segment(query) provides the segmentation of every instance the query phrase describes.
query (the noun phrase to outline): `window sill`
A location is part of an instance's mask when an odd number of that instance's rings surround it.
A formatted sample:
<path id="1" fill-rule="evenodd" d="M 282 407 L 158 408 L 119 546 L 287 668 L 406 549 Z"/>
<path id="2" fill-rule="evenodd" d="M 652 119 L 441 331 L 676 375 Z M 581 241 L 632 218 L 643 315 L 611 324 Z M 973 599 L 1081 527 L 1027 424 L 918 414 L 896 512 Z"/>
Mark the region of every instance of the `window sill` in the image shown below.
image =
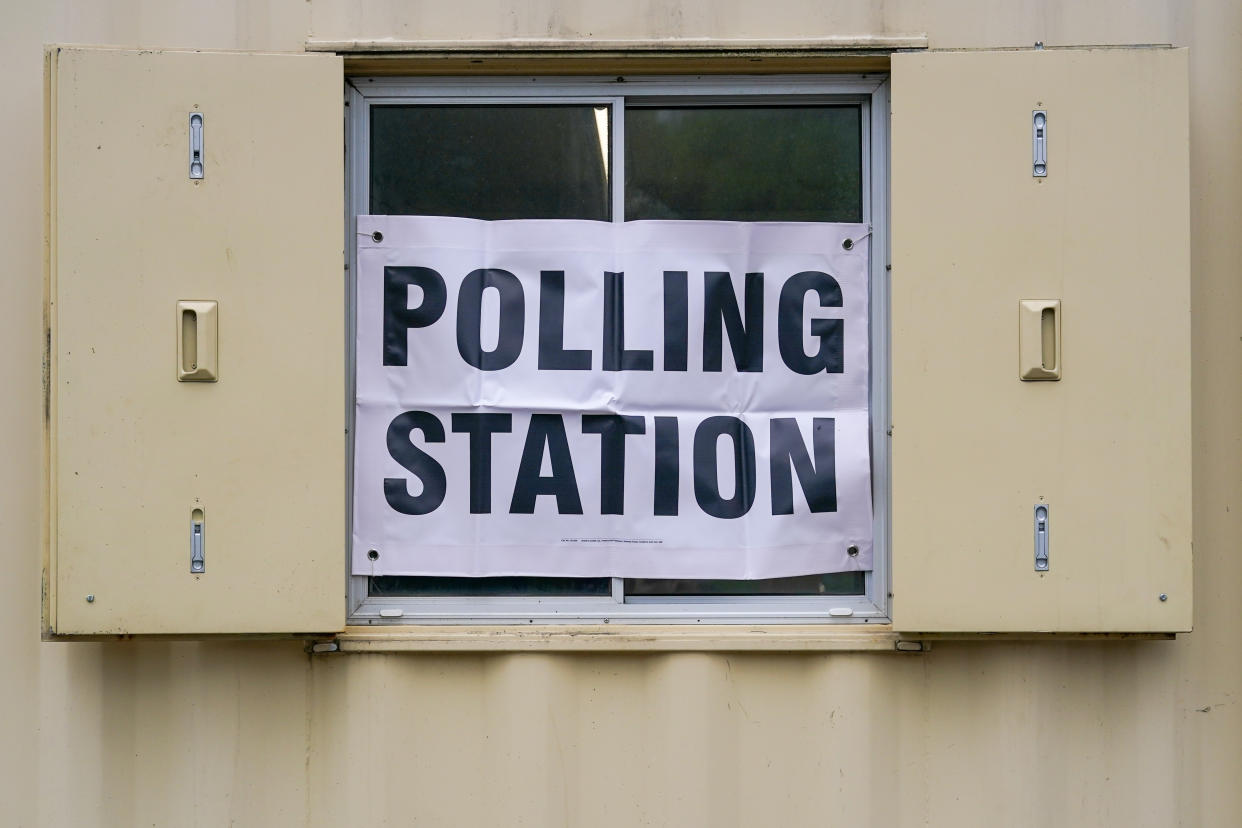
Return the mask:
<path id="1" fill-rule="evenodd" d="M 574 652 L 643 651 L 650 652 L 705 651 L 719 652 L 756 651 L 778 652 L 853 651 L 920 652 L 930 648 L 922 640 L 906 638 L 893 631 L 890 625 L 851 626 L 809 625 L 718 625 L 709 626 L 659 625 L 451 626 L 349 627 L 331 641 L 314 645 L 315 652 L 514 652 L 519 651 Z"/>

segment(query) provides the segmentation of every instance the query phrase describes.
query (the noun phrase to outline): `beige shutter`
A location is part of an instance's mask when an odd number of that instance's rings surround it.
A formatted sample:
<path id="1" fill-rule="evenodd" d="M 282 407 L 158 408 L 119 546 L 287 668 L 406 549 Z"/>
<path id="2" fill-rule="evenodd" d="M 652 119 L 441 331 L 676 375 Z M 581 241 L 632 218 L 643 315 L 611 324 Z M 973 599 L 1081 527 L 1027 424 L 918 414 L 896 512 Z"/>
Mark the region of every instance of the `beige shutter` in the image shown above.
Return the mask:
<path id="1" fill-rule="evenodd" d="M 902 632 L 1173 632 L 1190 630 L 1192 619 L 1190 429 L 1187 51 L 1163 47 L 899 54 L 892 61 L 892 308 L 893 620 Z M 1033 176 L 1033 116 L 1046 109 L 1047 177 Z M 1035 571 L 1035 507 L 1048 504 L 1048 570 Z M 1031 375 L 1060 374 L 1060 380 L 1021 381 L 1019 359 Z"/>
<path id="2" fill-rule="evenodd" d="M 48 542 L 44 627 L 54 635 L 322 632 L 340 629 L 344 621 L 345 512 L 342 65 L 336 56 L 132 51 L 52 47 L 47 56 L 49 262 L 48 297 Z M 190 179 L 190 113 L 203 115 L 203 179 Z M 202 510 L 203 573 L 191 572 L 194 510 Z"/>

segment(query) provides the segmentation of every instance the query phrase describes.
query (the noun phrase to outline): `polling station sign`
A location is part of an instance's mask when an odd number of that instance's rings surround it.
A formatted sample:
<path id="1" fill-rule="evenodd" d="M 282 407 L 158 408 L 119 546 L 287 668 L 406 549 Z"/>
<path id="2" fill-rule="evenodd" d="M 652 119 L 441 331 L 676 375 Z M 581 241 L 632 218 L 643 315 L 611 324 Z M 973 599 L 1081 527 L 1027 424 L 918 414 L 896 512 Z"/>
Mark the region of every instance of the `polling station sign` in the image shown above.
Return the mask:
<path id="1" fill-rule="evenodd" d="M 623 223 L 557 220 L 485 221 L 458 218 L 361 216 L 358 220 L 352 563 L 356 575 L 516 575 L 747 579 L 871 569 L 872 533 L 868 396 L 868 231 L 858 224 L 642 221 Z"/>

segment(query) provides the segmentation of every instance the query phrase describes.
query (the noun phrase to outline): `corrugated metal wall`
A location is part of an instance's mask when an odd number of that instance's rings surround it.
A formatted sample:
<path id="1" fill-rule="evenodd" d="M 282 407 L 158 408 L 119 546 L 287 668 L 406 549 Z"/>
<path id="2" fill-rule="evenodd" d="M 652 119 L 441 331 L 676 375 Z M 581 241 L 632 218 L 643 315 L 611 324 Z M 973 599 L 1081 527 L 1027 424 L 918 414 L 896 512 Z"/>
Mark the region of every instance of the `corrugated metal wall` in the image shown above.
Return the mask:
<path id="1" fill-rule="evenodd" d="M 878 2 L 535 2 L 235 2 L 21 2 L 8 0 L 0 29 L 4 85 L 0 93 L 0 235 L 6 263 L 0 299 L 0 519 L 0 619 L 7 634 L 6 668 L 0 672 L 0 823 L 18 825 L 827 825 L 1242 825 L 1242 658 L 1234 640 L 1242 630 L 1242 510 L 1242 324 L 1242 151 L 1242 8 L 1229 0 L 1188 4 L 1175 0 Z M 61 644 L 38 643 L 38 514 L 41 252 L 41 43 L 56 42 L 299 50 L 305 38 L 569 36 L 632 37 L 671 34 L 755 37 L 927 31 L 932 46 L 1171 42 L 1192 47 L 1192 178 L 1197 631 L 1175 642 L 944 643 L 927 654 L 361 654 L 309 657 L 289 642 Z"/>

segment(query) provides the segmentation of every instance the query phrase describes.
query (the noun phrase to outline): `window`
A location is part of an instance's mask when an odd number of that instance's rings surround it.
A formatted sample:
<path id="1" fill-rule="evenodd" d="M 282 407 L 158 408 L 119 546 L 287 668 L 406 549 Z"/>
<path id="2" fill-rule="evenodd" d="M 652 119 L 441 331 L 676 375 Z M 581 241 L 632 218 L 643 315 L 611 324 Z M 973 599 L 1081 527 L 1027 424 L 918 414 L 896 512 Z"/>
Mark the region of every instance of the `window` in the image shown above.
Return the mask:
<path id="1" fill-rule="evenodd" d="M 892 55 L 891 153 L 886 83 L 868 78 L 726 78 L 352 82 L 349 158 L 341 129 L 344 61 L 338 56 L 52 47 L 47 52 L 48 205 L 44 633 L 49 636 L 329 633 L 398 615 L 418 621 L 768 621 L 889 618 L 898 634 L 1188 632 L 1192 622 L 1189 225 L 1185 48 L 903 51 Z M 870 385 L 877 563 L 862 585 L 826 598 L 814 582 L 774 585 L 799 594 L 759 594 L 768 584 L 523 580 L 344 580 L 349 392 L 345 323 L 355 316 L 341 282 L 342 219 L 370 208 L 370 112 L 379 107 L 501 107 L 516 119 L 542 105 L 562 121 L 525 141 L 580 160 L 550 193 L 518 188 L 550 210 L 603 212 L 616 223 L 643 209 L 696 210 L 703 180 L 687 185 L 673 173 L 738 162 L 739 154 L 686 150 L 693 163 L 646 178 L 638 122 L 651 115 L 666 147 L 676 122 L 756 111 L 778 119 L 802 109 L 858 107 L 861 216 L 874 227 L 868 249 L 888 251 L 886 168 L 891 158 L 893 280 L 885 279 L 884 256 L 871 257 Z M 1023 382 L 1015 361 L 1022 301 L 1053 299 L 1064 308 L 1064 373 L 1059 381 Z M 179 301 L 218 301 L 218 382 L 179 382 L 173 313 Z M 1047 176 L 1032 175 L 1032 110 L 1047 111 Z M 186 150 L 196 112 L 205 137 L 205 178 L 192 178 Z M 1049 569 L 1035 569 L 1033 514 L 1048 509 Z M 607 225 L 578 222 L 619 238 L 639 223 Z M 444 180 L 496 185 L 464 167 Z M 1137 109 L 1154 113 L 1140 134 L 1131 127 Z M 729 210 L 756 209 L 756 200 L 729 200 Z M 529 152 L 514 170 L 539 163 Z M 205 570 L 193 562 L 205 542 Z"/>
<path id="2" fill-rule="evenodd" d="M 870 358 L 875 565 L 873 570 L 744 581 L 631 578 L 350 576 L 350 623 L 465 623 L 590 622 L 615 619 L 630 622 L 874 621 L 887 616 L 887 445 L 882 422 L 887 422 L 885 229 L 887 84 L 884 77 L 767 77 L 763 78 L 505 79 L 491 82 L 362 78 L 349 83 L 348 194 L 350 273 L 356 273 L 353 215 L 445 215 L 492 220 L 546 218 L 616 221 L 651 219 L 868 223 L 872 228 Z"/>

